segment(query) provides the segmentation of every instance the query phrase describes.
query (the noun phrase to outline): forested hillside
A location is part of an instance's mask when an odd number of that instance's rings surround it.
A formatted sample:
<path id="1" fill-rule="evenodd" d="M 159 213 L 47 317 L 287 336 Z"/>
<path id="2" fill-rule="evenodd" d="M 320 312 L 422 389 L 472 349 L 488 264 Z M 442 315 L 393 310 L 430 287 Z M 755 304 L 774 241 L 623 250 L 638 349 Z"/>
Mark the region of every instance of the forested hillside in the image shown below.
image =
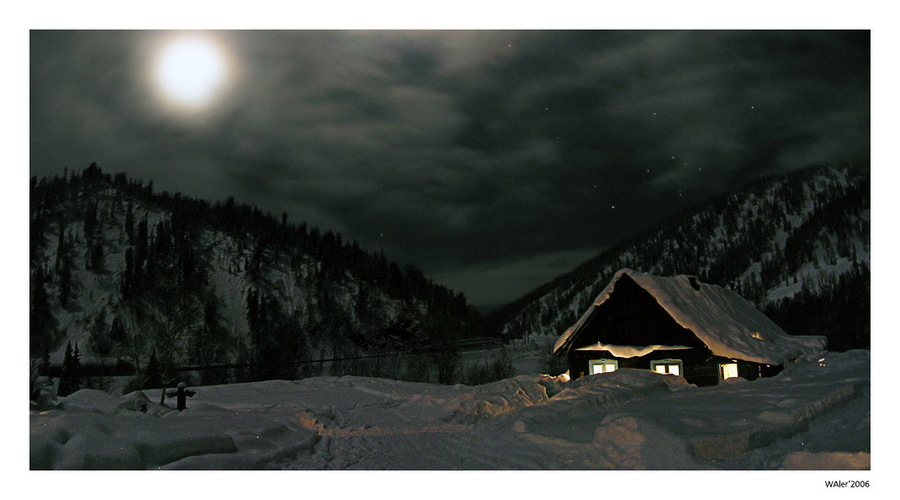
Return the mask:
<path id="1" fill-rule="evenodd" d="M 176 368 L 187 366 L 236 365 L 230 369 L 202 371 L 204 382 L 216 382 L 294 377 L 313 368 L 303 361 L 353 358 L 363 355 L 425 348 L 487 333 L 480 315 L 467 305 L 464 295 L 430 282 L 417 267 L 389 262 L 383 253 L 369 251 L 333 232 L 289 221 L 286 214 L 276 216 L 230 200 L 214 204 L 166 192 L 155 192 L 152 185 L 120 174 L 112 176 L 93 164 L 82 172 L 31 180 L 30 258 L 31 266 L 30 357 L 45 359 L 44 364 L 60 365 L 67 344 L 75 345 L 83 363 L 126 361 L 146 383 L 165 383 Z M 427 369 L 419 368 L 416 377 L 427 379 Z"/>
<path id="2" fill-rule="evenodd" d="M 664 276 L 683 274 L 697 275 L 702 281 L 732 288 L 757 305 L 789 333 L 826 335 L 831 349 L 868 348 L 870 332 L 870 233 L 870 175 L 868 165 L 817 166 L 800 169 L 784 177 L 771 177 L 756 182 L 735 193 L 723 196 L 679 215 L 644 234 L 612 248 L 491 315 L 507 338 L 535 335 L 559 335 L 574 322 L 618 270 L 625 267 Z"/>

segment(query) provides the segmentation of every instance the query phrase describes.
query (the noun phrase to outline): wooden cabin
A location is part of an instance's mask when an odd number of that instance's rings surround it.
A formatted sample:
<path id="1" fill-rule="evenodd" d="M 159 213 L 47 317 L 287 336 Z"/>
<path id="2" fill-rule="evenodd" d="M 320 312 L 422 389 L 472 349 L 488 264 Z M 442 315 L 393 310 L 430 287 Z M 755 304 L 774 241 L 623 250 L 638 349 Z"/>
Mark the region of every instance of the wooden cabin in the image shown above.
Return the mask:
<path id="1" fill-rule="evenodd" d="M 790 336 L 737 293 L 718 286 L 703 283 L 692 276 L 658 277 L 624 268 L 617 272 L 612 280 L 575 324 L 564 332 L 554 345 L 554 354 L 567 357 L 570 379 L 627 368 L 648 369 L 661 373 L 681 376 L 695 385 L 715 385 L 728 378 L 739 377 L 749 380 L 776 374 L 782 370 L 784 364 L 800 356 L 818 353 L 825 349 L 826 339 L 820 336 Z"/>

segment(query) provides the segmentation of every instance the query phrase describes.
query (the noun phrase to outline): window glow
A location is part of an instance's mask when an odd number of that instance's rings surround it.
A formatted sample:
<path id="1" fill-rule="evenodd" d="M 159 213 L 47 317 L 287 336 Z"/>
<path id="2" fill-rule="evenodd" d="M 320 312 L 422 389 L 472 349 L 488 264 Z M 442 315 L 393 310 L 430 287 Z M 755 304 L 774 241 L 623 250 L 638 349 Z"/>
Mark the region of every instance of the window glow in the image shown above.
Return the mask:
<path id="1" fill-rule="evenodd" d="M 593 360 L 589 361 L 589 370 L 591 375 L 596 374 L 614 372 L 617 368 L 617 361 L 613 360 L 602 359 L 600 360 Z"/>
<path id="2" fill-rule="evenodd" d="M 722 378 L 723 380 L 731 378 L 734 378 L 738 377 L 738 368 L 737 363 L 729 363 L 720 365 L 722 372 Z"/>
<path id="3" fill-rule="evenodd" d="M 663 360 L 659 360 L 651 361 L 651 370 L 663 374 L 669 374 L 677 376 L 681 376 L 682 362 L 676 359 L 665 359 Z"/>

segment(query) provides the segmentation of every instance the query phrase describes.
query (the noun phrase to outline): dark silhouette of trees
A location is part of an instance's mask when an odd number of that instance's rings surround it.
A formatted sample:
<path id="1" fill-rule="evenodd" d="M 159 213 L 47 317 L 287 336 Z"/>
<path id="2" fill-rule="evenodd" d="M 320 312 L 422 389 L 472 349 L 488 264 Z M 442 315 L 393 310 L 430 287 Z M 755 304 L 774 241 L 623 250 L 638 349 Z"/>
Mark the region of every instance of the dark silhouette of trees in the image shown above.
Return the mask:
<path id="1" fill-rule="evenodd" d="M 50 301 L 46 288 L 46 278 L 42 267 L 38 266 L 33 268 L 31 280 L 30 301 L 30 347 L 31 357 L 35 357 L 54 347 L 57 340 L 57 322 L 52 312 Z"/>
<path id="2" fill-rule="evenodd" d="M 286 213 L 270 214 L 231 199 L 212 203 L 154 190 L 152 184 L 123 174 L 109 175 L 93 164 L 81 172 L 66 171 L 62 176 L 31 179 L 31 349 L 34 357 L 59 348 L 59 341 L 74 332 L 59 332 L 54 316 L 61 306 L 80 318 L 90 332 L 89 349 L 100 356 L 116 356 L 127 360 L 134 368 L 139 385 L 144 379 L 151 354 L 164 383 L 174 378 L 179 364 L 251 363 L 254 368 L 246 376 L 294 376 L 297 359 L 307 357 L 314 347 L 319 355 L 384 349 L 380 334 L 398 320 L 429 326 L 428 332 L 443 339 L 492 334 L 478 313 L 468 305 L 463 295 L 429 281 L 416 266 L 391 262 L 381 251 L 371 252 L 335 232 L 290 221 Z M 251 286 L 255 300 L 248 300 L 248 338 L 224 323 L 225 303 L 210 283 L 210 270 L 219 264 Z M 289 268 L 300 306 L 275 292 L 273 279 Z M 101 294 L 106 303 L 85 306 L 101 286 L 110 282 L 111 272 L 117 291 Z M 236 254 L 215 254 L 211 249 L 224 240 L 236 246 Z M 392 348 L 401 348 L 410 339 L 393 340 Z M 419 328 L 415 344 L 423 344 L 424 329 Z"/>
<path id="3" fill-rule="evenodd" d="M 81 376 L 80 355 L 78 349 L 77 342 L 73 350 L 71 342 L 68 342 L 66 348 L 57 393 L 61 397 L 67 396 L 77 391 L 81 388 Z"/>

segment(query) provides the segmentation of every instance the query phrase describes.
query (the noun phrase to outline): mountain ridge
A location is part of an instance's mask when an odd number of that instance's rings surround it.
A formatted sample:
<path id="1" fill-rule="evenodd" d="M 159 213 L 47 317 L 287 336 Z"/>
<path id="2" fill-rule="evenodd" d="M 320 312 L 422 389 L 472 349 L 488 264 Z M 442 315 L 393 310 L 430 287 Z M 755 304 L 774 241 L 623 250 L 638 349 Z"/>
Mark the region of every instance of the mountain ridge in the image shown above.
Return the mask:
<path id="1" fill-rule="evenodd" d="M 31 357 L 45 356 L 57 364 L 67 343 L 80 343 L 82 356 L 94 358 L 124 357 L 139 370 L 151 363 L 167 365 L 166 371 L 183 364 L 244 364 L 257 372 L 250 378 L 295 377 L 297 361 L 351 357 L 377 352 L 400 351 L 486 334 L 478 313 L 468 305 L 465 296 L 426 278 L 417 267 L 389 262 L 382 252 L 365 251 L 355 242 L 345 242 L 340 234 L 293 223 L 230 199 L 215 204 L 167 192 L 155 193 L 151 183 L 129 179 L 125 174 L 109 175 L 93 164 L 81 173 L 31 180 Z"/>
<path id="2" fill-rule="evenodd" d="M 606 250 L 487 316 L 506 338 L 559 335 L 577 319 L 617 270 L 626 267 L 663 276 L 682 274 L 696 275 L 703 281 L 735 289 L 794 334 L 816 334 L 825 329 L 831 346 L 843 349 L 868 346 L 869 234 L 869 205 L 870 173 L 867 165 L 846 164 L 837 166 L 821 164 L 809 166 L 781 176 L 770 175 L 756 180 L 731 193 L 727 193 L 687 209 L 643 232 Z M 806 327 L 798 316 L 806 309 L 819 310 L 838 298 L 839 290 L 853 291 L 860 300 L 857 306 L 845 303 L 841 306 L 860 315 L 860 327 L 844 338 L 824 321 L 813 321 Z M 831 314 L 842 326 L 853 322 L 846 311 Z"/>

